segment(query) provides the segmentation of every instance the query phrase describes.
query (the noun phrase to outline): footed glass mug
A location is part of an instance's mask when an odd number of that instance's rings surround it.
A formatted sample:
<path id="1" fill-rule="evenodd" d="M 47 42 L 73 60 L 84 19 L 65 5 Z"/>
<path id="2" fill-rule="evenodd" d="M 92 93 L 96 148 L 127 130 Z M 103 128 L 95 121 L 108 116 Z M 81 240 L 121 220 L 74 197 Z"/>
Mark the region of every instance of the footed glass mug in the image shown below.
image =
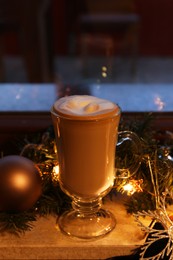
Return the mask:
<path id="1" fill-rule="evenodd" d="M 61 188 L 72 200 L 72 209 L 62 214 L 59 218 L 58 223 L 61 231 L 70 236 L 86 239 L 96 238 L 104 235 L 110 232 L 116 226 L 116 220 L 112 213 L 106 210 L 102 209 L 102 199 L 112 188 L 114 184 L 115 174 L 115 156 L 118 134 L 118 129 L 121 112 L 120 108 L 115 104 L 109 101 L 92 96 L 81 95 L 74 95 L 61 98 L 55 102 L 51 109 L 51 113 L 55 132 L 60 171 L 59 176 L 59 183 Z M 138 148 L 139 142 L 133 139 L 133 134 L 128 132 L 121 133 L 123 139 L 129 138 Z"/>

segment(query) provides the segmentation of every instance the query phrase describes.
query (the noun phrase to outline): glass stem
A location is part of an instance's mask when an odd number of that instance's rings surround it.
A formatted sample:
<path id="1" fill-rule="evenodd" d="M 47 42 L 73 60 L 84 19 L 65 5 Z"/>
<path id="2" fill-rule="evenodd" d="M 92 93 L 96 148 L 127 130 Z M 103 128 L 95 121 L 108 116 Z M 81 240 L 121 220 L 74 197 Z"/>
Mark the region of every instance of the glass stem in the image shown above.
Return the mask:
<path id="1" fill-rule="evenodd" d="M 98 212 L 102 205 L 102 198 L 100 198 L 90 201 L 83 201 L 79 199 L 73 198 L 72 205 L 73 209 L 81 215 L 81 217 L 84 216 L 90 215 L 94 214 Z"/>

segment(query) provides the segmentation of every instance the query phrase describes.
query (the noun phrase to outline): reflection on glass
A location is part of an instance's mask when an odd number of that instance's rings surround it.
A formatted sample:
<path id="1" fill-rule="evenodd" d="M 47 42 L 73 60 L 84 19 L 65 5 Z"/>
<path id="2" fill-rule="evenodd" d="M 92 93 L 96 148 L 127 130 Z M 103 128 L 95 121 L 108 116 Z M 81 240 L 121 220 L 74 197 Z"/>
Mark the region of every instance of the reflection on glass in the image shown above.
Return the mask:
<path id="1" fill-rule="evenodd" d="M 35 0 L 28 1 L 27 7 L 22 0 L 18 0 L 14 5 L 13 1 L 7 0 L 0 3 L 1 14 L 6 15 L 6 17 L 1 17 L 2 21 L 2 27 L 1 34 L 4 45 L 1 50 L 0 67 L 0 83 L 48 83 L 63 84 L 63 91 L 54 97 L 80 92 L 85 94 L 86 84 L 116 84 L 115 88 L 111 90 L 114 95 L 118 95 L 121 88 L 121 84 L 129 84 L 120 93 L 131 93 L 137 97 L 132 109 L 129 107 L 128 100 L 124 97 L 126 104 L 122 104 L 122 108 L 126 110 L 143 110 L 143 104 L 141 109 L 137 106 L 141 101 L 139 86 L 145 84 L 149 85 L 153 90 L 148 93 L 148 86 L 146 89 L 142 86 L 144 97 L 141 104 L 146 103 L 146 96 L 148 95 L 150 102 L 145 110 L 169 111 L 173 109 L 169 100 L 167 100 L 166 94 L 161 92 L 159 84 L 173 84 L 173 75 L 172 71 L 173 63 L 172 33 L 170 31 L 170 26 L 173 22 L 173 17 L 171 11 L 173 7 L 172 1 L 163 2 L 159 1 L 156 6 L 153 1 L 117 0 L 76 0 L 58 1 L 46 0 L 40 1 L 41 4 L 37 5 Z M 23 96 L 23 92 L 15 94 L 15 100 L 22 102 Z M 28 30 L 23 30 L 24 35 L 20 38 L 18 33 L 21 29 L 21 23 Z M 172 95 L 170 88 L 166 86 L 165 89 Z M 75 87 L 77 86 L 85 86 L 85 90 Z M 33 95 L 38 98 L 33 89 Z M 113 101 L 119 102 L 119 97 Z M 40 78 L 40 71 L 44 77 Z M 155 84 L 159 86 L 157 92 Z M 18 106 L 16 101 L 14 109 Z M 34 26 L 38 21 L 38 27 Z M 71 88 L 72 84 L 74 87 L 72 92 Z M 52 76 L 48 77 L 49 71 Z M 102 95 L 105 91 L 101 89 Z M 6 25 L 6 21 L 11 22 Z M 159 18 L 162 13 L 162 19 Z M 22 16 L 21 13 L 27 14 Z M 0 92 L 3 91 L 0 87 Z"/>

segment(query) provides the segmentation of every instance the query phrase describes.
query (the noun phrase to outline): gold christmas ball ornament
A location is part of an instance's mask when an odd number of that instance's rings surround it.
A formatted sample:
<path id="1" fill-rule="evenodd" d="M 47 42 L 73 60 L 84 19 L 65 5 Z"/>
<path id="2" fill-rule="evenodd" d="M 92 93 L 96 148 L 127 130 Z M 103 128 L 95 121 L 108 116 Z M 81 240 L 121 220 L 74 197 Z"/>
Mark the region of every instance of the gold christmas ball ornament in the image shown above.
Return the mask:
<path id="1" fill-rule="evenodd" d="M 18 212 L 28 210 L 33 207 L 41 195 L 42 191 L 41 178 L 39 171 L 35 164 L 30 160 L 24 157 L 16 155 L 10 155 L 4 157 L 0 159 L 0 211 Z"/>

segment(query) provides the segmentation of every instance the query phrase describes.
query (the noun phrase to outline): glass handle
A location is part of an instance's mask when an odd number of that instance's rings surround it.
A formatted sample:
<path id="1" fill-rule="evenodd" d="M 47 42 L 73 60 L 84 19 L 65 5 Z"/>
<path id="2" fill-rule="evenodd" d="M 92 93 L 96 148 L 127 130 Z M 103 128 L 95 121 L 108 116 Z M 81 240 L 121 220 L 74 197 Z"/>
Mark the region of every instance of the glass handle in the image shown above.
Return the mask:
<path id="1" fill-rule="evenodd" d="M 121 178 L 128 178 L 136 173 L 139 168 L 141 163 L 142 151 L 142 147 L 140 139 L 134 132 L 128 131 L 122 131 L 118 133 L 118 141 L 116 147 L 115 168 L 116 166 L 116 177 Z"/>

